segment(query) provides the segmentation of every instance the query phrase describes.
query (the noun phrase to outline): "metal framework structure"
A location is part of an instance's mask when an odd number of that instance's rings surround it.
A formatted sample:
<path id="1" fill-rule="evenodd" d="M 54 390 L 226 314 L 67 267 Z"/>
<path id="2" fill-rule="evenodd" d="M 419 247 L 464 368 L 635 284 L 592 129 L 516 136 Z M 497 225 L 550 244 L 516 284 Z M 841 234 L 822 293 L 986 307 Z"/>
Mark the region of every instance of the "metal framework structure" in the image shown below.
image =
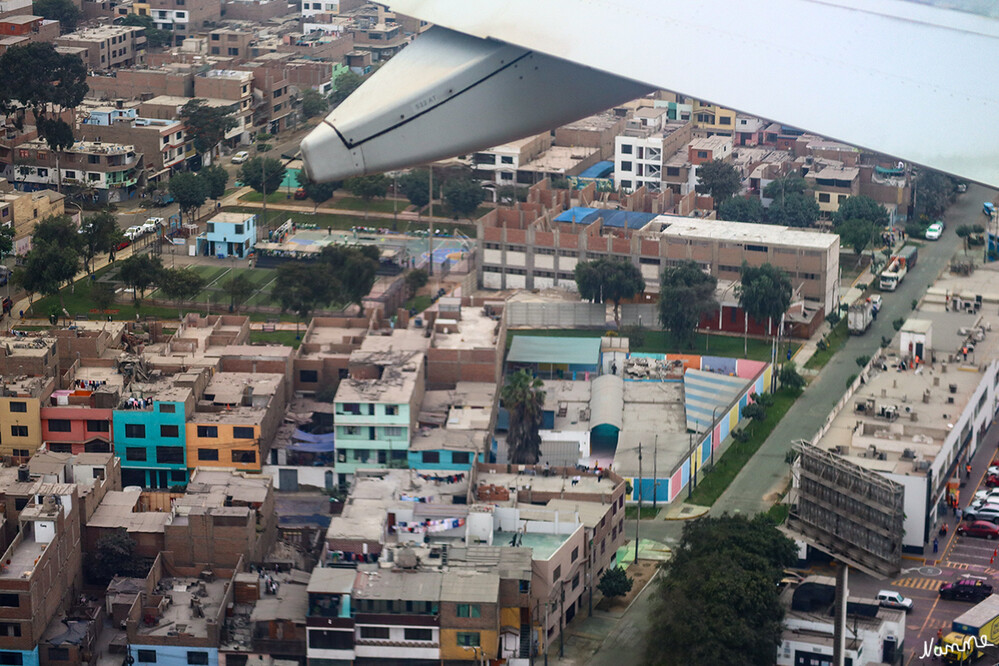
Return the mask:
<path id="1" fill-rule="evenodd" d="M 796 474 L 796 501 L 792 503 L 786 529 L 813 546 L 848 564 L 877 577 L 892 577 L 900 571 L 902 553 L 904 490 L 900 484 L 852 463 L 829 451 L 821 449 L 803 441 L 793 444 L 798 456 L 794 467 Z"/>

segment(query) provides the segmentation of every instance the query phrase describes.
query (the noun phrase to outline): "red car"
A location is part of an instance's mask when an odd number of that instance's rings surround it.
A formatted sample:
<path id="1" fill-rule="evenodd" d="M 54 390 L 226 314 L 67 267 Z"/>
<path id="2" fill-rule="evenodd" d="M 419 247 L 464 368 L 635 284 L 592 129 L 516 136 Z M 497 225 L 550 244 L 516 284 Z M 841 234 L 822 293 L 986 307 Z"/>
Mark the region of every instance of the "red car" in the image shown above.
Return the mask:
<path id="1" fill-rule="evenodd" d="M 963 523 L 957 527 L 957 533 L 975 537 L 980 537 L 988 539 L 994 539 L 999 537 L 999 526 L 989 521 L 980 520 L 969 523 Z"/>
<path id="2" fill-rule="evenodd" d="M 994 487 L 999 486 L 999 476 L 993 475 L 988 475 L 985 481 L 985 485 L 990 488 Z"/>
<path id="3" fill-rule="evenodd" d="M 114 248 L 116 251 L 121 250 L 127 247 L 131 244 L 129 240 L 125 239 L 127 240 L 123 240 L 119 243 Z"/>

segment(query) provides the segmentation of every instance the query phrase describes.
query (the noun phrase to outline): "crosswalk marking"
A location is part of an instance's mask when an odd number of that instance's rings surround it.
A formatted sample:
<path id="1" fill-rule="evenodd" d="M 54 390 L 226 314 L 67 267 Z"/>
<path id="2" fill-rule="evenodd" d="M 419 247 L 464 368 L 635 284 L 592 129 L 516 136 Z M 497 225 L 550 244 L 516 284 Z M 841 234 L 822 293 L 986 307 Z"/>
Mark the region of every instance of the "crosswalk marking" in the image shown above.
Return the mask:
<path id="1" fill-rule="evenodd" d="M 968 563 L 962 563 L 950 561 L 949 560 L 940 564 L 940 566 L 947 568 L 962 570 L 966 570 L 970 567 Z"/>
<path id="2" fill-rule="evenodd" d="M 943 580 L 921 577 L 907 577 L 898 580 L 891 583 L 892 586 L 903 587 L 913 589 L 937 591 L 943 585 Z"/>

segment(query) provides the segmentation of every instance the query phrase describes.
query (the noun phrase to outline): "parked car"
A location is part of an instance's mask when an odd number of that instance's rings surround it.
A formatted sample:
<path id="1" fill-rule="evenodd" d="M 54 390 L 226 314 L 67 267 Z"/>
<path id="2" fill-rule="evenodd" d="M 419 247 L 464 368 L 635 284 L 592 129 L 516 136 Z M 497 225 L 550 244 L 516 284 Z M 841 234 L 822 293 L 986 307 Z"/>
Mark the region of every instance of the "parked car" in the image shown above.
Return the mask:
<path id="1" fill-rule="evenodd" d="M 231 162 L 234 164 L 241 164 L 245 162 L 249 159 L 249 151 L 239 151 L 233 155 Z"/>
<path id="2" fill-rule="evenodd" d="M 0 303 L 0 307 L 2 307 L 2 314 L 5 315 L 11 312 L 13 308 L 13 303 L 12 299 L 8 297 L 4 297 Z"/>
<path id="3" fill-rule="evenodd" d="M 294 198 L 297 200 L 302 200 L 307 198 L 307 194 L 304 188 L 299 187 L 294 194 Z"/>
<path id="4" fill-rule="evenodd" d="M 957 193 L 965 193 L 967 190 L 968 184 L 963 182 L 961 182 L 957 184 L 956 183 L 955 190 Z"/>
<path id="5" fill-rule="evenodd" d="M 993 465 L 992 465 L 988 467 L 987 472 L 988 475 L 997 476 L 999 476 L 999 466 Z"/>
<path id="6" fill-rule="evenodd" d="M 980 490 L 975 493 L 975 501 L 982 499 L 989 498 L 999 498 L 999 489 L 992 489 Z"/>
<path id="7" fill-rule="evenodd" d="M 993 504 L 987 504 L 979 507 L 968 507 L 964 513 L 966 520 L 974 522 L 977 521 L 988 521 L 994 523 L 999 523 L 999 505 Z"/>
<path id="8" fill-rule="evenodd" d="M 960 524 L 957 528 L 957 533 L 969 536 L 993 539 L 999 537 L 999 526 L 992 522 L 985 520 L 975 520 Z"/>
<path id="9" fill-rule="evenodd" d="M 163 224 L 164 220 L 162 217 L 149 217 L 146 221 L 141 227 L 142 233 L 155 233 L 159 226 Z"/>
<path id="10" fill-rule="evenodd" d="M 6 285 L 8 283 L 12 270 L 6 266 L 0 265 L 0 286 Z"/>
<path id="11" fill-rule="evenodd" d="M 999 476 L 991 474 L 986 475 L 985 484 L 987 488 L 993 488 L 999 486 Z"/>
<path id="12" fill-rule="evenodd" d="M 912 599 L 905 597 L 899 593 L 891 590 L 880 590 L 876 597 L 881 607 L 901 609 L 908 613 L 913 609 L 913 603 Z"/>
<path id="13" fill-rule="evenodd" d="M 935 222 L 928 227 L 925 233 L 925 240 L 937 240 L 941 237 L 943 230 L 943 225 L 939 222 Z"/>
<path id="14" fill-rule="evenodd" d="M 129 239 L 125 239 L 118 243 L 115 247 L 115 251 L 118 251 L 123 249 L 127 247 L 132 243 Z"/>
<path id="15" fill-rule="evenodd" d="M 142 235 L 142 226 L 131 226 L 122 233 L 126 239 L 131 241 L 137 238 Z"/>
<path id="16" fill-rule="evenodd" d="M 988 216 L 991 217 L 995 214 L 995 205 L 991 202 L 983 202 L 983 213 Z"/>
<path id="17" fill-rule="evenodd" d="M 993 590 L 993 586 L 982 579 L 978 578 L 961 578 L 960 580 L 945 584 L 939 590 L 939 594 L 942 599 L 974 602 L 978 602 L 983 600 L 992 594 Z"/>

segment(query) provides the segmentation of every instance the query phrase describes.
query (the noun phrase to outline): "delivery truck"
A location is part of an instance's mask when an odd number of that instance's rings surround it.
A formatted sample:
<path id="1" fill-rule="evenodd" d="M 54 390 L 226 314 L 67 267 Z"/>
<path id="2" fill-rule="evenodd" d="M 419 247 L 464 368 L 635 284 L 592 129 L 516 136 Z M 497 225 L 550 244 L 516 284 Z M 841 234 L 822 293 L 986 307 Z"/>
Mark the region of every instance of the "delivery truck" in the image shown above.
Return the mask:
<path id="1" fill-rule="evenodd" d="M 876 319 L 877 309 L 870 298 L 861 297 L 850 306 L 848 310 L 848 329 L 850 334 L 855 335 L 860 335 L 866 332 L 872 323 Z"/>
<path id="2" fill-rule="evenodd" d="M 943 661 L 948 664 L 963 666 L 973 663 L 984 655 L 984 648 L 999 645 L 999 595 L 991 595 L 984 600 L 954 620 L 952 624 L 952 631 L 942 637 L 941 648 Z"/>
<path id="3" fill-rule="evenodd" d="M 901 249 L 897 255 L 893 256 L 886 269 L 882 272 L 879 282 L 879 288 L 883 291 L 895 291 L 909 270 L 915 266 L 918 259 L 918 249 L 914 246 L 907 246 Z"/>

